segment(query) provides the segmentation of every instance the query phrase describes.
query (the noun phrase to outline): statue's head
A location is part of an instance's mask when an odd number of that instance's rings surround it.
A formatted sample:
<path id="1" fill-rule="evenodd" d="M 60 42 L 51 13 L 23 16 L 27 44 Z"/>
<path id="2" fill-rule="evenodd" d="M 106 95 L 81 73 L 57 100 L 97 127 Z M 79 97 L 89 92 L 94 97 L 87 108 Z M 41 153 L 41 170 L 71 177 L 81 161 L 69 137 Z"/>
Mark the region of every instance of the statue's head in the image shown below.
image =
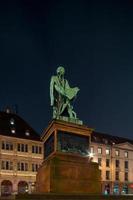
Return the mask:
<path id="1" fill-rule="evenodd" d="M 65 73 L 65 70 L 63 66 L 59 66 L 56 71 L 57 71 L 57 74 L 62 75 L 66 74 Z"/>

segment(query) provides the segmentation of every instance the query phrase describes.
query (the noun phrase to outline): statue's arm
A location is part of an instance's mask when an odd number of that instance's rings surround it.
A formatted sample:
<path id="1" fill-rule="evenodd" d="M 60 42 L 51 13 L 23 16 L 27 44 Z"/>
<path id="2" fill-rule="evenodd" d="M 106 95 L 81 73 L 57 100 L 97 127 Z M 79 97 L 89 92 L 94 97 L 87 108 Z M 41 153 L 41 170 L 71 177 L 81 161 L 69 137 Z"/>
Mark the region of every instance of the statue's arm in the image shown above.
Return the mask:
<path id="1" fill-rule="evenodd" d="M 55 105 L 54 104 L 54 76 L 51 77 L 50 86 L 50 94 L 51 106 Z"/>

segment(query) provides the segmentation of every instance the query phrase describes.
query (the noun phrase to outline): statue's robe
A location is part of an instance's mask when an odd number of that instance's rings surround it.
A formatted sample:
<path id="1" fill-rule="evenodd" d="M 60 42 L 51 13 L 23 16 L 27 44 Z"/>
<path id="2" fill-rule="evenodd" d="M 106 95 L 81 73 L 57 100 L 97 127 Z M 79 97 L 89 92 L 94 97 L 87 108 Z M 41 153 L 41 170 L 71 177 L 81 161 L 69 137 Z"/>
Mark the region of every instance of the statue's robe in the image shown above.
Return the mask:
<path id="1" fill-rule="evenodd" d="M 69 85 L 67 80 L 65 79 L 64 79 L 60 82 L 59 78 L 57 77 L 59 76 L 52 76 L 50 84 L 50 94 L 51 102 L 51 106 L 55 106 L 57 109 L 60 115 L 60 111 L 64 103 L 65 105 L 66 101 L 69 102 L 74 99 L 74 98 L 77 94 L 79 90 L 77 87 L 71 88 Z"/>

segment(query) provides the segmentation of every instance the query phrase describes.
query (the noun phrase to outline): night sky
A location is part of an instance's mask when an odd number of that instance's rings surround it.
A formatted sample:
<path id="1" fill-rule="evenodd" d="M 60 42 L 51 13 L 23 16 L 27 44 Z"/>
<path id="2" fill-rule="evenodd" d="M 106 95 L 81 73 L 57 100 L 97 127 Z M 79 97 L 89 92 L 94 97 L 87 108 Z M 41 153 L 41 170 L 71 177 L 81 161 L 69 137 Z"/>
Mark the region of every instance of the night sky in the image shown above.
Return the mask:
<path id="1" fill-rule="evenodd" d="M 28 122 L 37 132 L 41 134 L 43 129 L 46 128 L 49 122 L 52 118 L 52 108 L 50 107 L 49 88 L 49 84 L 51 76 L 56 73 L 57 66 L 62 65 L 66 68 L 66 78 L 69 82 L 71 87 L 78 86 L 80 91 L 74 105 L 74 109 L 78 115 L 79 119 L 83 120 L 84 124 L 101 132 L 133 139 L 133 2 L 128 0 L 124 1 L 112 1 L 108 0 L 104 1 L 94 0 L 95 1 L 80 0 L 72 1 L 67 0 L 45 1 L 34 0 L 18 1 L 0 1 L 0 65 L 1 69 L 0 78 L 0 107 L 2 111 L 5 106 L 18 106 L 18 114 Z"/>

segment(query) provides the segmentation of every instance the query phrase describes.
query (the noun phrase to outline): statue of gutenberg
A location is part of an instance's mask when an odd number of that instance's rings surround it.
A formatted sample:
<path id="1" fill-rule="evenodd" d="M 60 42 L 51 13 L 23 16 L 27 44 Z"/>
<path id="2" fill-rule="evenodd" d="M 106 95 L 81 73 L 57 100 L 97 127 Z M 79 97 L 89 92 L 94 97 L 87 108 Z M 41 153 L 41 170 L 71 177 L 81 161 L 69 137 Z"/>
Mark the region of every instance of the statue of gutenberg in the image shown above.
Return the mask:
<path id="1" fill-rule="evenodd" d="M 77 87 L 72 88 L 70 87 L 68 82 L 64 77 L 65 71 L 64 67 L 60 66 L 57 69 L 57 75 L 51 77 L 50 86 L 50 93 L 51 105 L 53 108 L 53 118 L 59 118 L 59 116 L 66 116 L 70 118 L 77 118 L 76 114 L 73 109 L 73 107 L 71 104 L 74 99 L 76 96 L 79 90 L 79 88 Z"/>

